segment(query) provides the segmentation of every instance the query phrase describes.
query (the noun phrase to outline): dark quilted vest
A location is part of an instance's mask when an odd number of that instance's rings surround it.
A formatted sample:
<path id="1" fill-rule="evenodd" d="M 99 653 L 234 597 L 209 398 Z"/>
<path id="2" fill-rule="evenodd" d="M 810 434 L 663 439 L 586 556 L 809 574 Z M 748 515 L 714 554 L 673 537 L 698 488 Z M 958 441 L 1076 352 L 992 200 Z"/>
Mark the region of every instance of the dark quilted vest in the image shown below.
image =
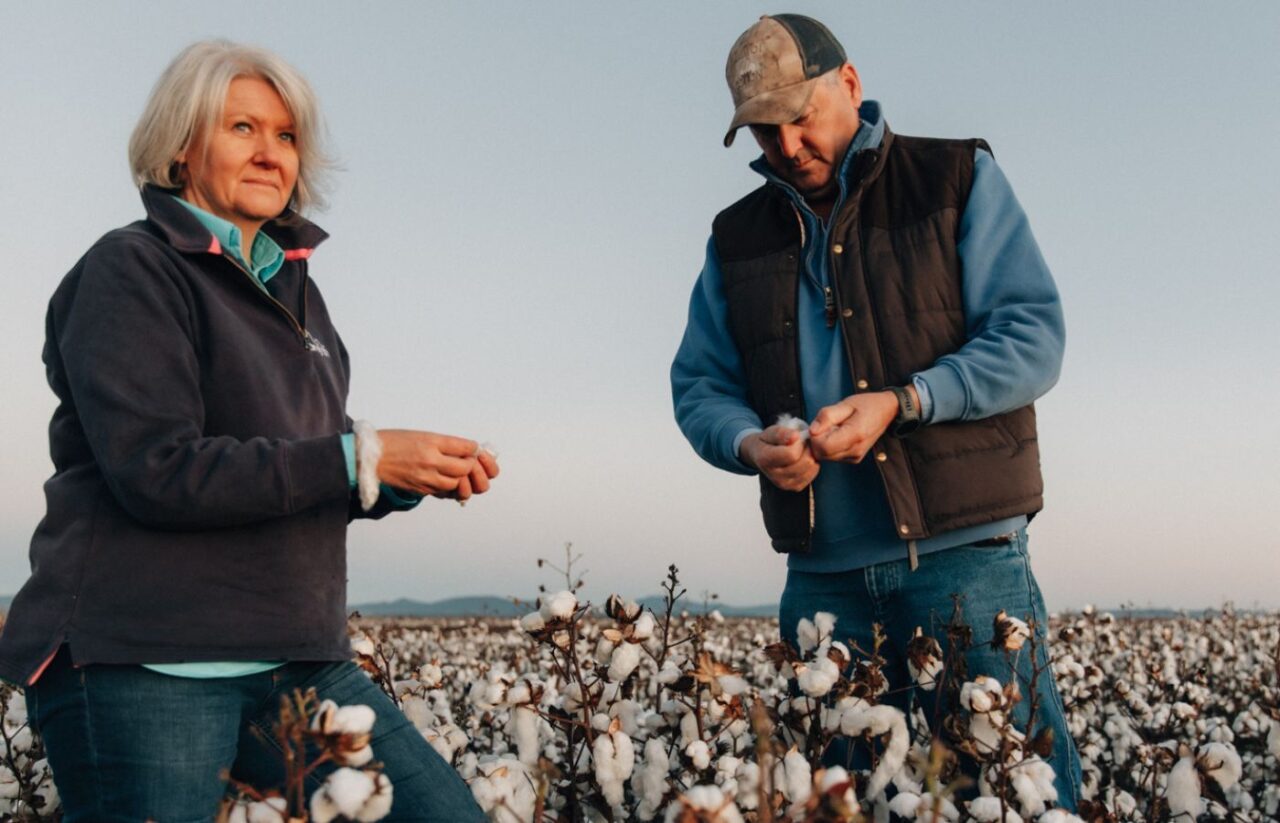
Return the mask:
<path id="1" fill-rule="evenodd" d="M 975 149 L 986 143 L 896 136 L 886 129 L 880 149 L 861 151 L 854 161 L 852 188 L 833 224 L 830 249 L 837 314 L 856 391 L 876 391 L 908 384 L 911 375 L 961 347 L 967 339 L 956 240 L 972 178 Z M 883 437 L 875 449 L 886 457 L 877 463 L 900 537 L 910 541 L 1040 510 L 1043 492 L 1033 406 L 985 419 L 924 426 L 908 438 Z M 796 325 L 802 234 L 800 216 L 784 192 L 768 183 L 717 215 L 712 228 L 723 272 L 731 331 L 744 363 L 751 404 L 768 426 L 782 412 L 804 417 Z M 761 476 L 761 507 L 774 548 L 781 552 L 807 552 L 813 523 L 812 492 L 783 492 Z"/>

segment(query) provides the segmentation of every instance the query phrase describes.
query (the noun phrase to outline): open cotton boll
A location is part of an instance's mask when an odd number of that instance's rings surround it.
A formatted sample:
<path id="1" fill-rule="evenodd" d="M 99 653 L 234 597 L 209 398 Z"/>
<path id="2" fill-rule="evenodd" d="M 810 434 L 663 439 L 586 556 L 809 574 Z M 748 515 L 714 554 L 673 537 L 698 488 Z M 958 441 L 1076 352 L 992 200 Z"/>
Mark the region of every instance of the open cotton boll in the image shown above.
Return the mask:
<path id="1" fill-rule="evenodd" d="M 478 764 L 476 773 L 471 783 L 472 794 L 482 811 L 486 813 L 491 821 L 502 823 L 521 823 L 532 820 L 537 800 L 532 777 L 522 763 L 510 757 L 505 756 L 494 759 L 488 759 Z"/>
<path id="2" fill-rule="evenodd" d="M 814 616 L 814 625 L 818 633 L 820 638 L 830 639 L 833 636 L 836 619 L 835 614 L 828 612 L 817 612 Z"/>
<path id="3" fill-rule="evenodd" d="M 518 705 L 511 710 L 508 725 L 508 732 L 516 745 L 518 759 L 527 766 L 536 766 L 540 752 L 538 726 L 539 717 L 536 711 L 526 705 Z"/>
<path id="4" fill-rule="evenodd" d="M 807 654 L 811 651 L 816 648 L 820 640 L 820 636 L 815 624 L 806 618 L 801 618 L 798 624 L 797 637 L 799 648 L 801 654 Z"/>
<path id="5" fill-rule="evenodd" d="M 628 735 L 616 730 L 597 736 L 593 749 L 593 761 L 595 778 L 607 802 L 612 806 L 620 806 L 624 798 L 624 782 L 631 776 L 634 766 L 634 750 L 632 742 Z"/>
<path id="6" fill-rule="evenodd" d="M 345 767 L 336 770 L 329 775 L 322 786 L 313 793 L 310 805 L 312 820 L 316 823 L 328 823 L 339 815 L 355 819 L 365 804 L 375 794 L 376 785 L 372 776 L 367 772 Z"/>
<path id="7" fill-rule="evenodd" d="M 789 414 L 783 413 L 778 416 L 775 425 L 787 429 L 797 432 L 800 436 L 802 441 L 807 441 L 810 435 L 808 423 L 801 419 Z"/>
<path id="8" fill-rule="evenodd" d="M 1268 752 L 1280 762 L 1280 721 L 1273 720 L 1270 725 L 1267 741 Z"/>
<path id="9" fill-rule="evenodd" d="M 656 626 L 656 622 L 654 616 L 646 609 L 635 621 L 632 625 L 632 630 L 631 635 L 633 639 L 640 641 L 646 640 L 652 637 Z"/>
<path id="10" fill-rule="evenodd" d="M 843 767 L 834 766 L 821 771 L 817 777 L 819 791 L 824 795 L 838 795 L 844 805 L 851 808 L 857 805 L 856 795 L 854 791 L 854 780 Z"/>
<path id="11" fill-rule="evenodd" d="M 640 660 L 640 649 L 638 645 L 624 642 L 613 651 L 608 668 L 607 677 L 614 682 L 620 682 L 624 680 L 635 670 Z"/>
<path id="12" fill-rule="evenodd" d="M 576 596 L 571 591 L 563 590 L 544 597 L 540 609 L 540 613 L 545 620 L 551 620 L 556 619 L 561 620 L 568 619 L 576 611 L 578 604 Z"/>
<path id="13" fill-rule="evenodd" d="M 638 801 L 637 816 L 644 821 L 652 820 L 663 800 L 666 791 L 670 765 L 663 740 L 652 738 L 645 743 L 643 759 L 633 772 L 631 779 L 631 785 Z"/>
<path id="14" fill-rule="evenodd" d="M 1000 682 L 991 677 L 980 676 L 971 681 L 966 683 L 961 687 L 960 704 L 974 713 L 986 713 L 999 705 L 1002 697 L 1002 688 Z"/>
<path id="15" fill-rule="evenodd" d="M 1165 797 L 1169 807 L 1171 818 L 1176 819 L 1183 814 L 1189 820 L 1196 820 L 1203 811 L 1203 802 L 1200 796 L 1199 780 L 1193 758 L 1187 756 L 1180 759 L 1171 770 L 1167 780 Z"/>
<path id="16" fill-rule="evenodd" d="M 876 705 L 855 713 L 847 713 L 841 727 L 846 735 L 857 736 L 865 733 L 874 736 L 889 735 L 884 751 L 863 792 L 864 797 L 871 799 L 877 798 L 885 789 L 894 775 L 903 768 L 910 745 L 905 714 L 897 708 L 887 705 Z"/>
<path id="17" fill-rule="evenodd" d="M 921 804 L 921 797 L 915 793 L 907 792 L 899 792 L 888 802 L 888 810 L 893 814 L 905 819 L 915 819 Z"/>
<path id="18" fill-rule="evenodd" d="M 834 661 L 826 657 L 819 657 L 811 665 L 797 664 L 798 684 L 801 690 L 810 697 L 821 697 L 827 694 L 838 680 L 840 675 L 839 670 Z"/>
<path id="19" fill-rule="evenodd" d="M 976 823 L 1001 823 L 1001 800 L 997 797 L 986 796 L 975 798 L 967 803 L 967 811 Z M 1023 818 L 1012 809 L 1007 809 L 1002 823 L 1024 823 Z"/>
<path id="20" fill-rule="evenodd" d="M 787 800 L 794 805 L 802 805 L 808 802 L 812 792 L 812 777 L 810 765 L 803 755 L 794 746 L 775 767 L 774 776 L 775 789 L 780 789 Z"/>
<path id="21" fill-rule="evenodd" d="M 1036 819 L 1036 823 L 1086 823 L 1083 819 L 1062 809 L 1051 809 Z"/>
<path id="22" fill-rule="evenodd" d="M 1205 777 L 1213 780 L 1224 790 L 1230 788 L 1238 782 L 1242 773 L 1242 764 L 1241 759 L 1234 746 L 1228 743 L 1212 742 L 1204 745 L 1198 750 L 1197 763 Z"/>
<path id="23" fill-rule="evenodd" d="M 702 823 L 743 823 L 741 813 L 731 799 L 727 799 L 721 789 L 715 786 L 699 785 L 690 788 L 668 807 L 665 819 L 666 823 L 675 823 L 686 820 L 696 820 Z"/>
<path id="24" fill-rule="evenodd" d="M 545 619 L 541 611 L 536 611 L 524 615 L 520 620 L 520 628 L 526 632 L 531 633 L 538 632 L 545 628 L 546 623 Z"/>
<path id="25" fill-rule="evenodd" d="M 695 768 L 699 771 L 705 770 L 710 764 L 710 751 L 705 741 L 701 740 L 694 740 L 687 745 L 684 750 L 684 754 L 689 758 Z"/>

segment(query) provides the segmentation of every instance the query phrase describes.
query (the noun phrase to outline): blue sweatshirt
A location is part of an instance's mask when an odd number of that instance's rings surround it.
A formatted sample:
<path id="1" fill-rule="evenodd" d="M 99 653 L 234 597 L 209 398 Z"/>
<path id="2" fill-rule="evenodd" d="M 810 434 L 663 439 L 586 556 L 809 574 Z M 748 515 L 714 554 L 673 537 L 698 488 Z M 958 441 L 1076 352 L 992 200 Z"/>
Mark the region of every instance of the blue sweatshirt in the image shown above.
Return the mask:
<path id="1" fill-rule="evenodd" d="M 968 338 L 964 346 L 913 376 L 927 423 L 980 419 L 1027 405 L 1050 389 L 1059 375 L 1065 335 L 1059 295 L 1023 211 L 1006 179 L 989 152 L 977 150 L 971 192 L 959 229 L 958 252 L 962 267 L 962 294 Z M 755 474 L 737 455 L 742 439 L 775 421 L 761 421 L 746 401 L 747 385 L 741 359 L 730 333 L 720 267 L 713 240 L 708 242 L 704 267 L 692 294 L 686 331 L 670 371 L 677 422 L 697 452 L 715 466 L 739 474 Z M 788 555 L 788 567 L 802 571 L 841 572 L 907 556 L 906 543 L 898 537 L 879 475 L 872 460 L 857 464 L 824 462 L 814 484 L 815 526 L 810 553 Z M 854 393 L 839 327 L 828 328 L 825 319 L 829 229 L 791 186 L 775 175 L 762 156 L 751 167 L 789 194 L 805 221 L 804 270 L 799 291 L 797 327 L 806 418 Z M 878 102 L 866 101 L 860 109 L 861 125 L 840 167 L 840 194 L 833 215 L 842 204 L 856 153 L 880 146 L 885 129 Z M 1025 526 L 1025 516 L 950 532 L 915 542 L 921 554 L 992 537 Z"/>

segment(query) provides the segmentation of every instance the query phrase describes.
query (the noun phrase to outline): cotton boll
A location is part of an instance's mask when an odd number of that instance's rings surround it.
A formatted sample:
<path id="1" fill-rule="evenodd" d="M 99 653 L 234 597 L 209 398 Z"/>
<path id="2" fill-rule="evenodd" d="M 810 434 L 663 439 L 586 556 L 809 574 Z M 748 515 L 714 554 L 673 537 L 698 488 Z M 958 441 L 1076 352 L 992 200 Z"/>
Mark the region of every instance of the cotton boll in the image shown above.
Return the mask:
<path id="1" fill-rule="evenodd" d="M 722 791 L 716 786 L 693 786 L 668 807 L 665 819 L 666 823 L 673 823 L 687 819 L 686 812 L 695 811 L 694 819 L 708 823 L 742 823 L 741 814 L 731 799 L 726 799 Z"/>
<path id="2" fill-rule="evenodd" d="M 612 682 L 620 682 L 624 680 L 635 670 L 640 660 L 640 647 L 631 643 L 624 643 L 613 650 L 607 675 Z"/>
<path id="3" fill-rule="evenodd" d="M 967 803 L 967 809 L 970 815 L 976 823 L 1001 823 L 1001 800 L 997 797 L 986 796 L 975 798 Z M 1007 809 L 1005 815 L 1003 823 L 1023 823 L 1023 818 L 1011 809 Z"/>
<path id="4" fill-rule="evenodd" d="M 992 644 L 995 648 L 1013 651 L 1020 649 L 1030 637 L 1031 632 L 1027 623 L 1015 617 L 1008 616 L 1004 610 L 1000 610 L 994 620 L 993 630 L 994 634 Z"/>
<path id="5" fill-rule="evenodd" d="M 543 630 L 546 625 L 546 621 L 543 615 L 539 610 L 525 615 L 520 619 L 520 626 L 523 631 L 530 633 L 535 633 Z"/>
<path id="6" fill-rule="evenodd" d="M 1271 721 L 1270 728 L 1267 739 L 1267 749 L 1271 756 L 1280 761 L 1280 721 Z"/>
<path id="7" fill-rule="evenodd" d="M 806 618 L 801 618 L 798 624 L 797 636 L 799 648 L 802 655 L 806 655 L 811 651 L 816 648 L 820 640 L 819 633 L 815 625 Z"/>
<path id="8" fill-rule="evenodd" d="M 656 677 L 657 682 L 662 685 L 670 685 L 680 679 L 683 673 L 677 665 L 670 661 L 666 661 L 658 673 Z"/>
<path id="9" fill-rule="evenodd" d="M 818 778 L 818 789 L 824 795 L 838 795 L 840 801 L 848 808 L 853 808 L 858 804 L 854 790 L 854 781 L 844 768 L 837 766 L 820 771 Z"/>
<path id="10" fill-rule="evenodd" d="M 597 735 L 593 749 L 593 761 L 595 778 L 607 802 L 612 806 L 620 806 L 624 798 L 624 782 L 631 776 L 634 765 L 634 751 L 631 739 L 620 731 L 612 731 Z"/>
<path id="11" fill-rule="evenodd" d="M 1043 814 L 1037 819 L 1036 823 L 1086 823 L 1083 819 L 1075 815 L 1060 809 L 1051 809 Z"/>
<path id="12" fill-rule="evenodd" d="M 536 711 L 526 705 L 519 705 L 511 710 L 508 725 L 508 733 L 515 742 L 519 761 L 528 766 L 536 765 L 540 751 L 538 727 L 539 717 Z"/>
<path id="13" fill-rule="evenodd" d="M 327 823 L 339 815 L 354 819 L 375 791 L 375 782 L 369 773 L 351 768 L 339 768 L 330 774 L 322 786 L 313 793 L 311 800 L 311 816 L 316 823 Z"/>
<path id="14" fill-rule="evenodd" d="M 888 705 L 876 705 L 847 716 L 841 727 L 846 735 L 857 736 L 865 733 L 873 736 L 890 735 L 883 754 L 864 790 L 864 797 L 871 799 L 878 797 L 888 785 L 892 777 L 904 766 L 910 743 L 905 716 L 901 710 Z"/>
<path id="15" fill-rule="evenodd" d="M 921 797 L 917 794 L 906 792 L 899 792 L 888 804 L 888 810 L 899 817 L 910 819 L 914 819 L 921 804 Z"/>
<path id="16" fill-rule="evenodd" d="M 1241 758 L 1233 746 L 1227 743 L 1212 742 L 1199 747 L 1197 759 L 1197 764 L 1206 778 L 1214 780 L 1224 790 L 1230 788 L 1238 782 L 1242 773 L 1242 765 Z"/>
<path id="17" fill-rule="evenodd" d="M 681 717 L 679 723 L 681 734 L 680 744 L 686 747 L 692 743 L 700 740 L 700 731 L 696 716 L 690 711 L 686 711 Z"/>
<path id="18" fill-rule="evenodd" d="M 803 692 L 811 697 L 821 697 L 827 694 L 839 679 L 840 674 L 835 662 L 825 657 L 821 657 L 808 666 L 797 664 L 798 684 Z"/>
<path id="19" fill-rule="evenodd" d="M 834 614 L 829 612 L 817 612 L 814 616 L 814 625 L 820 637 L 820 638 L 832 639 L 836 622 L 836 618 Z"/>
<path id="20" fill-rule="evenodd" d="M 1195 761 L 1188 756 L 1180 759 L 1171 770 L 1168 777 L 1165 796 L 1168 803 L 1171 817 L 1176 819 L 1180 815 L 1185 815 L 1190 820 L 1196 820 L 1203 811 L 1203 803 L 1200 797 L 1199 779 L 1196 772 Z"/>
<path id="21" fill-rule="evenodd" d="M 731 697 L 744 693 L 750 688 L 750 684 L 743 678 L 737 675 L 722 675 L 717 678 L 718 683 L 725 694 Z"/>
<path id="22" fill-rule="evenodd" d="M 638 801 L 637 816 L 644 821 L 652 820 L 661 804 L 666 791 L 670 766 L 663 740 L 652 738 L 645 743 L 643 759 L 633 771 L 631 782 L 632 789 Z"/>
<path id="23" fill-rule="evenodd" d="M 699 740 L 694 740 L 685 747 L 684 753 L 692 763 L 695 769 L 699 771 L 705 770 L 710 764 L 710 751 L 705 741 Z"/>
<path id="24" fill-rule="evenodd" d="M 393 788 L 390 780 L 385 774 L 377 773 L 373 775 L 375 788 L 373 793 L 353 819 L 362 823 L 370 823 L 381 819 L 390 813 L 393 802 Z"/>
<path id="25" fill-rule="evenodd" d="M 540 608 L 541 616 L 546 620 L 564 620 L 570 618 L 577 609 L 578 603 L 576 596 L 572 592 L 565 590 L 546 596 L 543 600 Z"/>
<path id="26" fill-rule="evenodd" d="M 641 641 L 649 639 L 653 636 L 656 626 L 655 620 L 651 612 L 645 610 L 635 621 L 632 625 L 632 638 L 636 640 Z"/>
<path id="27" fill-rule="evenodd" d="M 774 781 L 775 787 L 781 790 L 785 798 L 794 805 L 802 805 L 809 800 L 812 790 L 812 778 L 810 764 L 799 751 L 793 747 L 775 767 Z"/>
<path id="28" fill-rule="evenodd" d="M 507 757 L 483 761 L 477 765 L 477 772 L 471 783 L 472 794 L 480 808 L 489 816 L 490 820 L 502 823 L 521 823 L 532 819 L 536 801 L 536 796 L 530 776 L 524 766 L 517 760 Z"/>
<path id="29" fill-rule="evenodd" d="M 1001 684 L 993 678 L 985 676 L 979 676 L 973 681 L 967 682 L 961 687 L 960 704 L 974 713 L 982 713 L 990 711 L 998 706 L 1001 700 Z"/>

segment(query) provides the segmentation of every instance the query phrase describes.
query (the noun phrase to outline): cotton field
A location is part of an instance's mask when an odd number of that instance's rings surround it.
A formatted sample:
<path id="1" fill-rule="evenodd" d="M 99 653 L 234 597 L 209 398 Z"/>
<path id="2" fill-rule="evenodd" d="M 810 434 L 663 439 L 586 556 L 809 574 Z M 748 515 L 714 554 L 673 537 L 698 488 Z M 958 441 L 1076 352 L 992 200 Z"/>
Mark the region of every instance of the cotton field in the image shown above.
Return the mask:
<path id="1" fill-rule="evenodd" d="M 967 821 L 1280 821 L 1280 614 L 1217 613 L 1168 619 L 1131 619 L 1089 609 L 1056 617 L 1048 628 L 1029 625 L 1015 615 L 932 638 L 920 634 L 907 645 L 913 684 L 887 683 L 874 649 L 849 648 L 830 616 L 819 613 L 800 625 L 800 649 L 781 645 L 776 620 L 723 618 L 716 612 L 685 604 L 672 568 L 666 608 L 646 609 L 620 596 L 589 605 L 570 590 L 542 596 L 522 619 L 352 621 L 357 660 L 398 703 L 435 749 L 455 766 L 494 821 Z M 1013 708 L 1030 689 L 1016 678 L 949 678 L 957 638 L 998 645 L 1012 660 L 1047 637 L 1052 665 L 1032 675 L 1056 678 L 1084 766 L 1084 806 L 1076 817 L 1059 810 L 1042 733 L 1014 726 Z M 56 819 L 57 800 L 38 738 L 29 730 L 21 692 L 4 691 L 0 800 L 11 819 Z M 375 769 L 344 768 L 309 800 L 310 820 L 380 819 L 394 790 Z M 296 719 L 320 745 L 353 747 L 346 723 L 360 725 L 358 707 L 297 704 Z M 910 687 L 948 692 L 956 709 L 934 732 L 921 711 L 904 712 L 885 699 Z M 226 815 L 233 820 L 283 820 L 284 799 L 271 796 L 272 786 L 250 789 Z M 836 741 L 864 751 L 863 768 L 831 764 Z"/>

